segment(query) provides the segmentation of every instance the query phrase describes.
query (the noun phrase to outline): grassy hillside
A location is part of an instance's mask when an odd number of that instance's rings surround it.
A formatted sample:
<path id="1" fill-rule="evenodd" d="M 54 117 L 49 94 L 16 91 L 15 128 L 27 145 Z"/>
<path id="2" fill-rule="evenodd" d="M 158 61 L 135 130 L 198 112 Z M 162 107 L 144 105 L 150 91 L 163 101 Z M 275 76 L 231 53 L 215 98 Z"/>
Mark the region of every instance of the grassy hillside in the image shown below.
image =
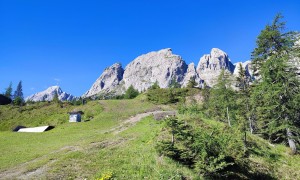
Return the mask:
<path id="1" fill-rule="evenodd" d="M 105 176 L 112 176 L 117 179 L 202 179 L 197 172 L 165 156 L 160 156 L 155 149 L 157 142 L 163 137 L 161 132 L 165 129 L 164 122 L 154 120 L 152 116 L 144 118 L 139 122 L 124 123 L 124 120 L 137 114 L 163 109 L 170 109 L 166 106 L 154 105 L 145 101 L 143 97 L 132 100 L 116 100 L 94 101 L 82 106 L 75 106 L 65 105 L 63 109 L 54 104 L 40 103 L 23 107 L 21 111 L 17 108 L 9 106 L 0 106 L 0 124 L 1 128 L 0 135 L 0 176 L 5 179 L 17 178 L 34 179 L 95 179 Z M 290 156 L 288 148 L 283 145 L 270 146 L 266 141 L 254 135 L 249 135 L 249 139 L 254 145 L 249 156 L 250 162 L 246 171 L 250 174 L 261 172 L 270 175 L 265 177 L 280 179 L 297 179 L 300 175 L 299 169 L 300 165 L 300 155 Z M 55 129 L 47 132 L 34 134 L 28 133 L 19 133 L 11 132 L 10 129 L 16 125 L 34 126 L 47 124 L 56 125 Z M 224 124 L 194 115 L 185 114 L 179 117 L 189 123 L 198 125 L 202 128 L 213 126 L 220 128 L 224 127 Z M 68 123 L 68 112 L 76 108 L 85 112 L 83 119 L 87 120 L 92 117 L 89 121 L 78 123 Z M 241 177 L 247 179 L 247 173 L 237 170 Z"/>

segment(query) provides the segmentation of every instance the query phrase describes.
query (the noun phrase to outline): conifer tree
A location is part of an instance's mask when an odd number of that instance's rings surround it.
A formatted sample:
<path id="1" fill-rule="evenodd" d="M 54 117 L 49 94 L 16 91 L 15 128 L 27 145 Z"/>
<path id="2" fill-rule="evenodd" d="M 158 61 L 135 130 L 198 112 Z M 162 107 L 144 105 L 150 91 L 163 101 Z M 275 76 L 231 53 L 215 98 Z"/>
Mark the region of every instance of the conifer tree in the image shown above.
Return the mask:
<path id="1" fill-rule="evenodd" d="M 12 83 L 11 81 L 8 87 L 7 87 L 4 95 L 9 98 L 13 97 L 12 96 Z"/>
<path id="2" fill-rule="evenodd" d="M 277 15 L 271 25 L 267 25 L 258 37 L 257 46 L 252 54 L 253 60 L 256 64 L 256 67 L 259 73 L 260 77 L 259 81 L 256 83 L 251 96 L 251 101 L 261 133 L 272 142 L 288 142 L 293 154 L 297 152 L 296 143 L 296 137 L 299 136 L 300 130 L 300 121 L 299 117 L 300 107 L 300 83 L 295 71 L 295 67 L 288 63 L 291 58 L 290 54 L 293 54 L 293 39 L 294 41 L 293 33 L 289 32 L 283 32 L 286 23 L 281 22 L 282 15 Z"/>
<path id="3" fill-rule="evenodd" d="M 124 98 L 127 99 L 132 99 L 138 96 L 139 93 L 138 90 L 134 89 L 135 88 L 131 85 L 127 90 L 125 93 Z"/>
<path id="4" fill-rule="evenodd" d="M 218 81 L 216 85 L 212 88 L 210 92 L 209 103 L 209 112 L 210 116 L 214 117 L 221 121 L 226 122 L 227 122 L 230 127 L 232 124 L 231 120 L 233 115 L 234 115 L 234 111 L 236 107 L 235 103 L 234 94 L 235 94 L 232 88 L 231 87 L 231 79 L 230 74 L 226 71 L 224 70 L 223 69 L 218 78 Z"/>
<path id="5" fill-rule="evenodd" d="M 22 85 L 22 81 L 20 81 L 17 86 L 16 90 L 14 94 L 14 103 L 17 105 L 21 105 L 24 101 L 23 94 Z"/>

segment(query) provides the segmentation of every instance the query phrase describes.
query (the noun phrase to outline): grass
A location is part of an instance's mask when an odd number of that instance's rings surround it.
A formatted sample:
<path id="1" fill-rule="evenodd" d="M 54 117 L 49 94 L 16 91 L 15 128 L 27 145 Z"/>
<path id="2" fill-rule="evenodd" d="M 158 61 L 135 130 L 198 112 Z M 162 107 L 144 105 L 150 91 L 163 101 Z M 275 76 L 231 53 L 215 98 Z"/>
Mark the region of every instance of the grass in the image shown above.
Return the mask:
<path id="1" fill-rule="evenodd" d="M 24 108 L 22 112 L 20 112 L 15 108 L 8 106 L 0 106 L 1 110 L 0 126 L 7 131 L 0 131 L 0 149 L 1 153 L 0 160 L 0 170 L 6 169 L 48 154 L 63 147 L 76 145 L 81 146 L 93 141 L 98 141 L 108 135 L 104 134 L 106 130 L 118 125 L 120 121 L 138 113 L 154 110 L 155 106 L 151 104 L 137 100 L 125 100 L 121 101 L 113 100 L 108 101 L 94 101 L 82 106 L 68 106 L 65 108 L 58 107 L 54 104 L 45 105 L 45 103 L 34 105 L 34 110 L 29 106 Z M 35 134 L 27 133 L 16 133 L 10 131 L 11 127 L 19 124 L 27 126 L 33 126 L 50 124 L 51 125 L 56 125 L 56 128 L 48 132 Z M 77 123 L 68 123 L 68 117 L 67 112 L 74 108 L 76 108 L 86 112 L 90 111 L 93 115 L 93 119 L 87 122 Z"/>
<path id="2" fill-rule="evenodd" d="M 155 149 L 156 144 L 160 137 L 163 126 L 161 122 L 155 120 L 151 117 L 146 117 L 135 125 L 128 125 L 127 130 L 116 134 L 112 129 L 119 126 L 124 120 L 136 114 L 157 109 L 171 109 L 168 105 L 161 106 L 154 105 L 145 101 L 145 95 L 132 100 L 118 100 L 92 101 L 82 106 L 65 105 L 62 109 L 55 104 L 39 103 L 25 107 L 21 110 L 10 106 L 0 106 L 0 149 L 1 153 L 0 160 L 0 172 L 7 170 L 29 172 L 37 172 L 46 168 L 46 172 L 30 178 L 35 179 L 95 179 L 112 173 L 115 179 L 201 179 L 196 172 L 166 157 L 160 156 Z M 251 145 L 249 156 L 250 161 L 246 170 L 254 174 L 262 171 L 277 179 L 297 179 L 300 175 L 300 155 L 291 156 L 287 147 L 283 145 L 270 146 L 268 142 L 255 135 L 248 134 L 248 140 Z M 56 126 L 53 130 L 43 133 L 32 134 L 11 132 L 11 128 L 17 125 L 34 126 L 47 124 Z M 204 118 L 198 115 L 181 115 L 180 118 L 203 128 L 208 125 L 216 127 L 225 127 L 223 123 Z M 76 108 L 85 112 L 83 118 L 86 122 L 78 123 L 68 123 L 68 112 Z M 87 121 L 91 116 L 91 120 Z"/>

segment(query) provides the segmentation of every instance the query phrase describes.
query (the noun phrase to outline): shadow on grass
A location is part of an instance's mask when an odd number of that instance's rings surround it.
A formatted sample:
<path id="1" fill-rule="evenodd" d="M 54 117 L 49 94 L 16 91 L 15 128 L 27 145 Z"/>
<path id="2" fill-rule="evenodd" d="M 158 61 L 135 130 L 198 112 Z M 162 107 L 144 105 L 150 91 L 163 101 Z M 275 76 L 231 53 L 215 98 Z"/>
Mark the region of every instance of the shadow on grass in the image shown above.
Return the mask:
<path id="1" fill-rule="evenodd" d="M 268 169 L 258 164 L 248 161 L 246 162 L 240 163 L 236 163 L 232 166 L 227 167 L 227 168 L 222 171 L 218 172 L 219 173 L 213 176 L 205 177 L 204 178 L 204 179 L 208 179 L 215 180 L 213 179 L 232 180 L 253 180 L 251 179 L 260 180 L 275 180 L 276 178 L 271 175 Z"/>
<path id="2" fill-rule="evenodd" d="M 262 157 L 270 162 L 275 162 L 279 160 L 282 156 L 283 155 L 279 155 L 281 154 L 271 152 L 271 148 L 267 146 L 263 146 L 259 145 L 255 142 L 251 141 L 253 142 L 247 142 L 248 151 L 248 155 L 251 154 L 261 157 Z"/>

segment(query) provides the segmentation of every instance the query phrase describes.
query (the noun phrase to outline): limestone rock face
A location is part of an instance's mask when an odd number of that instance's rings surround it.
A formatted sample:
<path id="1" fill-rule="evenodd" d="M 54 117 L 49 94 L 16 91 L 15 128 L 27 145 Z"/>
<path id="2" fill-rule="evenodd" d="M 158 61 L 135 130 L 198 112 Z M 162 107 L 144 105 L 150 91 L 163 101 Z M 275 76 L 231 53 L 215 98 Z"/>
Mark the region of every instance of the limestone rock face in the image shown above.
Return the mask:
<path id="1" fill-rule="evenodd" d="M 172 50 L 169 48 L 155 52 L 151 52 L 140 56 L 135 59 L 129 64 L 126 66 L 123 78 L 125 87 L 126 90 L 131 85 L 140 92 L 149 88 L 157 81 L 161 88 L 167 88 L 171 82 L 173 78 L 179 83 L 182 84 L 184 79 L 184 75 L 186 74 L 187 70 L 187 65 L 180 56 L 172 54 Z"/>
<path id="2" fill-rule="evenodd" d="M 101 76 L 100 76 L 92 86 L 83 96 L 84 97 L 90 97 L 96 95 L 100 93 L 109 93 L 113 91 L 116 91 L 120 85 L 121 80 L 122 82 L 124 72 L 124 68 L 123 70 L 121 63 L 117 63 L 105 69 Z"/>
<path id="3" fill-rule="evenodd" d="M 62 91 L 62 89 L 58 86 L 52 86 L 45 90 L 46 91 L 39 92 L 26 98 L 25 97 L 25 101 L 32 101 L 36 102 L 41 101 L 52 101 L 55 95 L 55 93 L 57 93 L 59 100 L 64 101 L 73 101 L 71 100 L 76 99 L 76 97 L 72 95 Z"/>
<path id="4" fill-rule="evenodd" d="M 240 64 L 241 64 L 243 68 L 246 72 L 246 75 L 250 77 L 251 78 L 253 78 L 253 72 L 254 74 L 253 69 L 253 68 L 250 60 L 247 60 L 249 61 L 235 63 L 234 66 L 235 64 L 235 68 L 233 74 L 233 75 L 238 76 L 239 72 L 239 68 Z"/>
<path id="5" fill-rule="evenodd" d="M 196 83 L 197 82 L 199 88 L 201 86 L 201 82 L 202 83 L 200 78 L 197 72 L 196 71 L 195 65 L 196 64 L 192 63 L 188 65 L 188 68 L 183 81 L 182 86 L 183 87 L 187 87 L 188 83 L 191 78 L 195 78 Z"/>
<path id="6" fill-rule="evenodd" d="M 215 85 L 218 77 L 223 68 L 231 73 L 233 73 L 234 69 L 234 65 L 231 62 L 227 54 L 221 50 L 216 48 L 213 48 L 210 54 L 205 55 L 201 57 L 197 67 L 197 72 L 202 80 L 209 86 L 211 87 Z"/>

